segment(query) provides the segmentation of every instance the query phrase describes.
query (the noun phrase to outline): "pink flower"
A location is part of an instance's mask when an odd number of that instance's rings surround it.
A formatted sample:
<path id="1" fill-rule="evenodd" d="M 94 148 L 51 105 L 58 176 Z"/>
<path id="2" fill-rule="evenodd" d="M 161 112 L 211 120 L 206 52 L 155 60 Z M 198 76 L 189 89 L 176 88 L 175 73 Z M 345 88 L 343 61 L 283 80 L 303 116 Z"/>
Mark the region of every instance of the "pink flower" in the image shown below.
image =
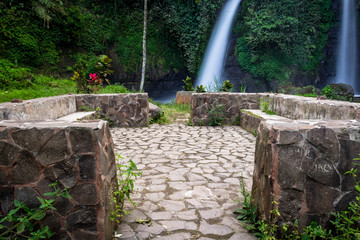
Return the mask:
<path id="1" fill-rule="evenodd" d="M 96 73 L 91 73 L 89 74 L 90 80 L 89 81 L 90 83 L 94 83 L 98 84 L 99 81 L 98 78 L 99 80 L 99 78 Z M 97 79 L 98 81 L 96 81 Z"/>

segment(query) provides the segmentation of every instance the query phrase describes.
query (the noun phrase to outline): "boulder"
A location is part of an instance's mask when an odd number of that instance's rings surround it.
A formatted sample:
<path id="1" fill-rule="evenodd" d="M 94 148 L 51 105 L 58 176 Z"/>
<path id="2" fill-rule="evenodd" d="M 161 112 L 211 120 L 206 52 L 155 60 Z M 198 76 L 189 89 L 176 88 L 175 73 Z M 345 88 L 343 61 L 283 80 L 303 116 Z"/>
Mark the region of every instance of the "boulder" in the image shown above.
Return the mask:
<path id="1" fill-rule="evenodd" d="M 314 86 L 310 85 L 309 86 L 297 87 L 291 84 L 285 84 L 287 85 L 282 85 L 277 88 L 277 92 L 285 94 L 298 95 L 319 94 L 317 93 L 321 90 L 315 88 Z"/>
<path id="2" fill-rule="evenodd" d="M 164 114 L 164 113 L 160 107 L 156 106 L 156 105 L 149 102 L 149 118 L 154 119 L 158 118 L 159 117 L 163 114 Z"/>
<path id="3" fill-rule="evenodd" d="M 338 84 L 331 84 L 322 89 L 323 94 L 327 96 L 327 98 L 332 99 L 342 100 L 349 101 L 353 100 L 354 96 L 354 90 L 351 85 L 343 84 L 344 83 L 340 83 Z"/>

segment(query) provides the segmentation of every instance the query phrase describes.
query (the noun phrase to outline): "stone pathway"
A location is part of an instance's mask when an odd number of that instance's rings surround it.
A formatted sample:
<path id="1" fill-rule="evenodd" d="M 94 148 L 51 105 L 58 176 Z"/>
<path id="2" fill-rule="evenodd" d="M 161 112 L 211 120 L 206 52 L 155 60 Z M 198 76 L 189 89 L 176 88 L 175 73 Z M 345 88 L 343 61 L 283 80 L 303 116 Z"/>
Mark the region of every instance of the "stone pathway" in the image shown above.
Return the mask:
<path id="1" fill-rule="evenodd" d="M 255 141 L 255 137 L 237 126 L 212 127 L 190 127 L 180 124 L 163 126 L 153 125 L 147 128 L 127 128 L 113 129 L 112 133 L 115 144 L 115 151 L 127 159 L 132 159 L 144 173 L 136 182 L 137 191 L 133 193 L 132 198 L 138 204 L 136 208 L 127 202 L 124 210 L 132 212 L 124 217 L 123 222 L 119 227 L 118 232 L 124 235 L 119 239 L 163 239 L 174 240 L 197 239 L 201 240 L 244 239 L 255 239 L 236 219 L 236 215 L 232 212 L 239 207 L 239 203 L 233 201 L 240 198 L 240 188 L 239 179 L 243 177 L 247 190 L 251 190 L 253 168 Z M 135 219 L 151 220 L 151 225 L 137 223 Z"/>

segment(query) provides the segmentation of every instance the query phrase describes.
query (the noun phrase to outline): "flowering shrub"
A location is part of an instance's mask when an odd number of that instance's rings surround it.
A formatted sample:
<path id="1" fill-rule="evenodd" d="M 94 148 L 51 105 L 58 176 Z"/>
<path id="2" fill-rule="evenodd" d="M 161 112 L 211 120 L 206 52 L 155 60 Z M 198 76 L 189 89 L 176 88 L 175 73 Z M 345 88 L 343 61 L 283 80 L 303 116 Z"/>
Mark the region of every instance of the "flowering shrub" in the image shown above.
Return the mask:
<path id="1" fill-rule="evenodd" d="M 111 68 L 111 64 L 112 60 L 105 55 L 100 55 L 102 56 L 97 57 L 97 61 L 94 66 L 90 67 L 86 62 L 82 62 L 73 67 L 75 70 L 74 75 L 72 78 L 77 84 L 77 88 L 78 92 L 93 93 L 98 92 L 103 86 L 105 80 L 109 85 L 111 81 L 107 78 L 114 72 Z M 96 71 L 96 73 L 89 73 L 89 79 L 86 79 L 87 70 L 93 69 L 89 71 Z"/>
<path id="2" fill-rule="evenodd" d="M 101 87 L 102 89 L 103 84 L 103 80 L 95 73 L 91 73 L 89 74 L 90 80 L 88 80 L 89 84 L 90 84 L 89 89 L 90 87 L 91 92 L 96 92 L 100 90 Z"/>

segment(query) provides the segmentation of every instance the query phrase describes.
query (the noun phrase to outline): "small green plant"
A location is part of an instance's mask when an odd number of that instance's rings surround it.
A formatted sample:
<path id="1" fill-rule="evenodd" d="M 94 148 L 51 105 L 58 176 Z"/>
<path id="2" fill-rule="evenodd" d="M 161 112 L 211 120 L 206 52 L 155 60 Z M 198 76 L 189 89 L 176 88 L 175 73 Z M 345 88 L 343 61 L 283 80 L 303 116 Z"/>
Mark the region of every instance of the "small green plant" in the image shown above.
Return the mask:
<path id="1" fill-rule="evenodd" d="M 14 203 L 15 209 L 13 209 L 4 217 L 0 221 L 0 239 L 25 239 L 33 240 L 42 239 L 51 239 L 49 238 L 55 234 L 50 231 L 49 226 L 39 226 L 37 221 L 44 219 L 48 211 L 56 210 L 53 204 L 57 198 L 63 197 L 68 198 L 72 198 L 68 193 L 66 188 L 62 189 L 62 190 L 57 187 L 58 182 L 48 185 L 55 190 L 53 192 L 45 193 L 44 195 L 49 197 L 53 197 L 55 199 L 45 199 L 37 196 L 37 198 L 41 205 L 38 209 L 31 209 L 24 204 L 15 199 Z"/>
<path id="2" fill-rule="evenodd" d="M 192 122 L 191 117 L 189 117 L 188 122 L 188 124 L 186 125 L 190 126 L 194 126 Z"/>
<path id="3" fill-rule="evenodd" d="M 206 86 L 207 91 L 210 92 L 220 92 L 222 87 L 220 82 L 218 78 L 215 75 L 213 78 L 213 83 L 210 83 L 210 84 Z"/>
<path id="4" fill-rule="evenodd" d="M 240 193 L 243 197 L 242 208 L 240 208 L 234 211 L 235 214 L 239 214 L 237 218 L 239 220 L 247 224 L 248 224 L 248 230 L 251 230 L 253 225 L 256 224 L 257 220 L 257 207 L 252 205 L 251 202 L 251 198 L 250 194 L 246 191 L 245 186 L 245 184 L 243 178 L 240 178 L 240 183 L 241 189 Z"/>
<path id="5" fill-rule="evenodd" d="M 105 55 L 101 55 L 97 57 L 97 61 L 98 60 L 95 66 L 95 68 L 98 74 L 100 79 L 107 82 L 109 85 L 110 83 L 110 79 L 109 81 L 108 76 L 112 75 L 114 72 L 114 70 L 111 70 L 111 67 L 112 59 Z"/>
<path id="6" fill-rule="evenodd" d="M 225 80 L 223 84 L 221 86 L 221 91 L 224 92 L 232 92 L 233 90 L 234 84 L 230 83 L 230 82 L 229 80 Z"/>
<path id="7" fill-rule="evenodd" d="M 220 104 L 214 104 L 209 112 L 208 117 L 209 115 L 209 120 L 208 125 L 211 126 L 222 126 L 223 124 L 224 118 L 225 116 L 224 107 L 225 109 L 224 105 Z"/>
<path id="8" fill-rule="evenodd" d="M 135 181 L 138 177 L 142 175 L 142 172 L 138 170 L 136 164 L 131 160 L 129 160 L 128 164 L 122 164 L 125 159 L 116 153 L 117 161 L 121 163 L 117 164 L 118 181 L 117 186 L 114 186 L 113 199 L 115 205 L 115 209 L 111 216 L 111 220 L 119 223 L 121 218 L 123 215 L 123 206 L 125 198 L 129 200 L 132 205 L 136 206 L 136 203 L 132 201 L 130 194 L 134 191 L 134 185 Z"/>
<path id="9" fill-rule="evenodd" d="M 324 88 L 321 90 L 323 95 L 324 95 L 328 98 L 327 99 L 339 100 L 344 101 L 353 101 L 353 95 L 349 93 L 347 94 L 343 94 L 347 91 L 340 85 L 335 84 L 332 84 L 328 85 Z"/>
<path id="10" fill-rule="evenodd" d="M 270 211 L 271 215 L 270 221 L 266 222 L 263 220 L 258 220 L 257 213 L 257 208 L 251 205 L 250 196 L 245 190 L 243 182 L 241 193 L 244 196 L 243 207 L 235 211 L 235 213 L 239 214 L 238 219 L 246 223 L 249 231 L 255 232 L 255 236 L 261 239 L 289 239 L 287 240 L 299 239 L 303 240 L 334 239 L 340 240 L 344 239 L 360 239 L 360 184 L 357 177 L 357 168 L 354 168 L 345 173 L 352 175 L 355 182 L 355 190 L 357 195 L 354 201 L 350 202 L 348 209 L 344 211 L 334 212 L 330 214 L 334 217 L 334 220 L 330 220 L 333 230 L 324 228 L 316 222 L 314 221 L 304 228 L 301 234 L 298 229 L 298 222 L 296 221 L 291 225 L 284 224 L 280 227 L 275 223 L 280 214 L 277 208 L 277 203 L 273 201 L 273 210 Z M 356 167 L 360 167 L 360 164 L 355 163 Z M 360 157 L 353 160 L 359 161 Z"/>
<path id="11" fill-rule="evenodd" d="M 194 89 L 191 77 L 187 76 L 185 80 L 182 81 L 186 84 L 183 86 L 183 89 L 186 91 L 192 91 L 196 90 Z"/>
<path id="12" fill-rule="evenodd" d="M 232 123 L 232 125 L 235 125 L 240 126 L 241 124 L 241 116 L 237 115 L 239 116 L 236 116 Z"/>
<path id="13" fill-rule="evenodd" d="M 166 116 L 164 112 L 161 112 L 159 115 L 154 118 L 149 118 L 149 124 L 161 124 L 159 125 L 169 124 L 169 120 Z"/>
<path id="14" fill-rule="evenodd" d="M 271 115 L 275 115 L 275 112 L 274 112 L 269 109 L 269 105 L 267 101 L 262 99 L 260 99 L 260 106 L 263 112 L 265 112 L 267 114 Z"/>
<path id="15" fill-rule="evenodd" d="M 202 85 L 198 85 L 200 86 L 196 86 L 196 92 L 198 93 L 202 93 L 206 92 L 206 88 Z"/>
<path id="16" fill-rule="evenodd" d="M 90 107 L 83 105 L 85 106 L 81 106 L 80 109 L 80 111 L 89 112 L 91 112 L 95 110 Z"/>
<path id="17" fill-rule="evenodd" d="M 244 84 L 245 85 L 240 85 L 240 92 L 242 93 L 246 93 L 247 86 Z"/>

